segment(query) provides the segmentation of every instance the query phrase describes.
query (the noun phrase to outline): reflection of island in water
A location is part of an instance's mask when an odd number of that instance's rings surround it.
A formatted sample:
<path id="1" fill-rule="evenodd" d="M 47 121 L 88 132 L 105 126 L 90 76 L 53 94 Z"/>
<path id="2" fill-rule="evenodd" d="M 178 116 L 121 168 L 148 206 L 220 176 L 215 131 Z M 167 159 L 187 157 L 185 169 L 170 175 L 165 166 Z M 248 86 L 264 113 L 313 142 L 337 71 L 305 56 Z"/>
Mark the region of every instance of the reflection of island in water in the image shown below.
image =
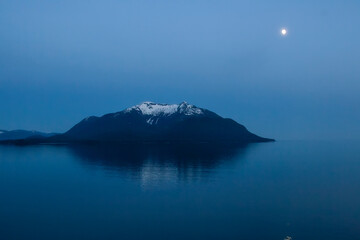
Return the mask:
<path id="1" fill-rule="evenodd" d="M 125 173 L 142 179 L 147 178 L 169 180 L 187 180 L 191 178 L 202 178 L 220 165 L 226 163 L 233 161 L 243 155 L 249 146 L 247 145 L 223 145 L 199 144 L 190 145 L 186 144 L 178 145 L 171 144 L 153 145 L 138 144 L 139 145 L 73 145 L 69 147 L 74 154 L 85 164 L 92 166 L 102 167 L 107 170 L 120 173 Z"/>

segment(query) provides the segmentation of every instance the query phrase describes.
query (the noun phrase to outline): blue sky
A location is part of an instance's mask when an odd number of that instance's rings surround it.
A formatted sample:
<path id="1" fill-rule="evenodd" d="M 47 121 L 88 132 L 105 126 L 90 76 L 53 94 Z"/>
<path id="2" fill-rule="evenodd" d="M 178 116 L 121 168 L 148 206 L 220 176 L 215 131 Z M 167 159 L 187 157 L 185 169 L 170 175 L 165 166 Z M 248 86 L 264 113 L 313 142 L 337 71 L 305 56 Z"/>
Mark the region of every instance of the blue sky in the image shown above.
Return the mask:
<path id="1" fill-rule="evenodd" d="M 360 138 L 360 27 L 360 1 L 352 1 L 162 1 L 12 1 L 0 1 L 0 129 L 31 129 L 61 132 L 66 130 L 86 116 L 115 112 L 144 101 L 152 101 L 164 103 L 177 103 L 184 101 L 212 110 L 225 117 L 230 117 L 243 124 L 250 130 L 263 136 L 281 139 L 349 139 Z M 286 27 L 290 33 L 285 37 L 280 36 L 281 27 Z"/>

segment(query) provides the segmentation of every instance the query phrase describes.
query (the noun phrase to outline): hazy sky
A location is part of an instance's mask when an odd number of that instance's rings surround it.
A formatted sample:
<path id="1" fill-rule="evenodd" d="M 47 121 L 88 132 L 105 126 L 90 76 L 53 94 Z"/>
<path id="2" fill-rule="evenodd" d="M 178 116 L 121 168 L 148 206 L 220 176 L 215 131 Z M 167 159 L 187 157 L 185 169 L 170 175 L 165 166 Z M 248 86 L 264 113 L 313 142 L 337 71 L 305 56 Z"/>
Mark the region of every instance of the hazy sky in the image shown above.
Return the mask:
<path id="1" fill-rule="evenodd" d="M 152 101 L 164 103 L 177 103 L 184 101 L 212 110 L 225 117 L 230 117 L 243 124 L 251 131 L 266 137 L 288 139 L 360 138 L 360 1 L 321 0 L 317 1 L 253 1 L 210 1 L 168 1 L 88 1 L 26 1 L 9 0 L 0 2 L 0 129 L 30 129 L 63 132 L 86 116 L 115 112 L 144 101 Z M 282 26 L 288 29 L 287 37 L 279 36 Z"/>

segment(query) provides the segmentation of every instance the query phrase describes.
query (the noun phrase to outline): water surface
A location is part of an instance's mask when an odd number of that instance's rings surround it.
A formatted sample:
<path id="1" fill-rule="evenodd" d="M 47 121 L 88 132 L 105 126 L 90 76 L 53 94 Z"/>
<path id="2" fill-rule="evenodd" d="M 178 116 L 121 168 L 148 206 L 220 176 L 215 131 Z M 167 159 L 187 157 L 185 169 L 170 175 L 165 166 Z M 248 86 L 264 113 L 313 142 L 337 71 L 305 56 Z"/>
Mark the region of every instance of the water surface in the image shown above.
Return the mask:
<path id="1" fill-rule="evenodd" d="M 28 146 L 24 147 L 10 146 L 0 146 L 0 239 L 207 239 L 284 239 L 287 235 L 295 239 L 360 239 L 360 143 L 353 141 L 318 142 L 314 141 L 273 142 L 237 147 L 176 146 L 154 147 L 132 146 L 115 147 L 105 146 Z"/>

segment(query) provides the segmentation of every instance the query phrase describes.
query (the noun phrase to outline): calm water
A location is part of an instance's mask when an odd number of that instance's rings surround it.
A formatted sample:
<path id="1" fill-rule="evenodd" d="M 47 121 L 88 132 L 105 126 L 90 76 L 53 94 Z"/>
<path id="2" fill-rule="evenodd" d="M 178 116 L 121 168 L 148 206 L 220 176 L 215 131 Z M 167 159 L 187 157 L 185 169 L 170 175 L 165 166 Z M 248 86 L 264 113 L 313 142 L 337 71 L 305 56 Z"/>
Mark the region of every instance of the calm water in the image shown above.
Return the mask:
<path id="1" fill-rule="evenodd" d="M 295 239 L 360 239 L 360 142 L 294 142 L 257 143 L 243 148 L 187 147 L 126 147 L 122 148 L 98 147 L 34 146 L 28 147 L 0 146 L 0 240 L 15 239 L 228 239 L 270 239 L 283 240 L 287 235 Z"/>

